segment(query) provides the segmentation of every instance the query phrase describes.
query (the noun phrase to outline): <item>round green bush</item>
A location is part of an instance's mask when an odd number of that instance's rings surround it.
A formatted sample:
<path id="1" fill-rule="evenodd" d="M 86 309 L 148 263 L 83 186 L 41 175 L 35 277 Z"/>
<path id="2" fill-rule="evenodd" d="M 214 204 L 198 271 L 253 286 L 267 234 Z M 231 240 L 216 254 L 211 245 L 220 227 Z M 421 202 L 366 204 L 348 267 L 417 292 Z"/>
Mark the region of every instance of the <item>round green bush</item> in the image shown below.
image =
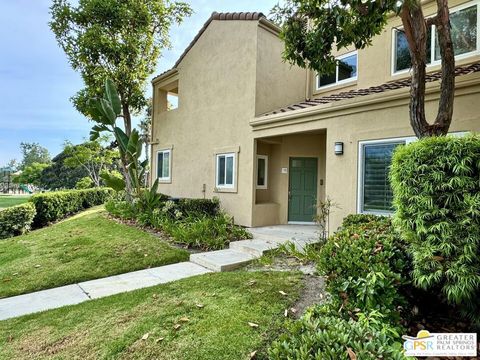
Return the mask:
<path id="1" fill-rule="evenodd" d="M 469 309 L 469 316 L 479 319 L 480 270 L 480 138 L 477 134 L 464 137 L 438 137 L 426 138 L 398 148 L 394 154 L 390 176 L 394 195 L 394 205 L 396 209 L 394 223 L 400 230 L 404 239 L 411 244 L 410 248 L 413 258 L 413 276 L 415 284 L 419 287 L 436 291 L 440 289 L 448 302 L 459 305 L 463 309 Z"/>

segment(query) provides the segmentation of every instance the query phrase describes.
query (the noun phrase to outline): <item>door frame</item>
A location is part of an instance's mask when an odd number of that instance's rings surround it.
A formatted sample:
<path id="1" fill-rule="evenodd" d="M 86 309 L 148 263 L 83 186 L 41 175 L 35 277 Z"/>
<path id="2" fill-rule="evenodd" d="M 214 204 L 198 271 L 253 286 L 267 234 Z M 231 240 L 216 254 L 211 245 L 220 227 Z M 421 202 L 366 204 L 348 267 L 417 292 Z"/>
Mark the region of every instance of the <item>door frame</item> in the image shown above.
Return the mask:
<path id="1" fill-rule="evenodd" d="M 289 219 L 290 211 L 290 185 L 291 161 L 293 159 L 316 159 L 316 164 L 317 178 L 315 183 L 316 193 L 316 197 L 315 204 L 318 204 L 318 194 L 319 188 L 318 184 L 319 158 L 314 156 L 288 156 L 288 171 L 287 194 L 287 208 L 286 206 L 287 214 L 287 224 L 298 225 L 314 225 L 318 224 L 314 221 L 292 221 Z"/>

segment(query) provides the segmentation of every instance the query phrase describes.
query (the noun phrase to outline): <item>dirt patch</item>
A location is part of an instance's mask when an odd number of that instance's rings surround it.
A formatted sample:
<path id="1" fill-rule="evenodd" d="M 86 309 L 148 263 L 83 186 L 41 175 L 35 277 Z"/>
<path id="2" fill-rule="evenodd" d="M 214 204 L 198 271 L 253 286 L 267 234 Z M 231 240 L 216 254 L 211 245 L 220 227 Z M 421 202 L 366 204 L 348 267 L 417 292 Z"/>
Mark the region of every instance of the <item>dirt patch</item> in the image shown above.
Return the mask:
<path id="1" fill-rule="evenodd" d="M 295 312 L 295 317 L 298 318 L 304 313 L 307 308 L 315 304 L 319 304 L 325 301 L 326 297 L 325 288 L 325 282 L 323 277 L 315 275 L 305 275 L 304 278 L 305 283 L 302 291 L 299 298 L 293 307 L 296 311 Z"/>

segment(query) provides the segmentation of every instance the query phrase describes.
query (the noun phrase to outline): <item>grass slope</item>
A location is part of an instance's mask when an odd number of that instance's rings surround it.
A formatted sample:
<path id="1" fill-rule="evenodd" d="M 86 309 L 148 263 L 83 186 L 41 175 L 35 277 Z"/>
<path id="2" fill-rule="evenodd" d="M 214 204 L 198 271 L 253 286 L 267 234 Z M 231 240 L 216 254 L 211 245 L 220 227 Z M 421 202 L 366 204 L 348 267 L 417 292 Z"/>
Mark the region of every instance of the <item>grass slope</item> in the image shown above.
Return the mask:
<path id="1" fill-rule="evenodd" d="M 9 207 L 27 202 L 30 196 L 25 195 L 21 196 L 9 195 L 0 195 L 0 209 Z"/>
<path id="2" fill-rule="evenodd" d="M 150 359 L 227 360 L 250 359 L 249 353 L 257 350 L 261 353 L 281 330 L 284 320 L 283 313 L 295 300 L 302 285 L 300 274 L 288 272 L 234 272 L 230 273 L 212 273 L 154 287 L 117 295 L 81 304 L 0 322 L 0 359 Z M 249 326 L 249 322 L 259 324 L 257 328 Z M 278 292 L 283 290 L 288 295 L 283 295 Z"/>
<path id="3" fill-rule="evenodd" d="M 117 223 L 107 218 L 102 208 L 96 207 L 61 222 L 23 235 L 0 241 L 0 298 L 64 285 L 126 272 L 188 260 L 189 256 L 188 252 L 172 247 L 158 238 L 141 230 Z"/>

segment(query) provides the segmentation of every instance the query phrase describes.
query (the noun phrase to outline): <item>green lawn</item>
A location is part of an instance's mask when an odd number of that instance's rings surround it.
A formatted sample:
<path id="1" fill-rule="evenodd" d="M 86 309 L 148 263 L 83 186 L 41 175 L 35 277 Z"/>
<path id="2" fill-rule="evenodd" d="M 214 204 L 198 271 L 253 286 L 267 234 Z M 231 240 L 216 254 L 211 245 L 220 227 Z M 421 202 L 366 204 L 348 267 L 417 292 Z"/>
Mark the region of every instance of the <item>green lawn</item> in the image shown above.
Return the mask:
<path id="1" fill-rule="evenodd" d="M 0 195 L 0 209 L 2 208 L 6 208 L 12 206 L 27 202 L 30 196 L 28 195 Z"/>
<path id="2" fill-rule="evenodd" d="M 258 351 L 259 356 L 280 332 L 284 321 L 284 310 L 294 303 L 302 285 L 301 274 L 288 272 L 233 272 L 229 273 L 212 273 L 128 293 L 121 294 L 72 306 L 0 322 L 0 359 L 148 359 L 229 360 L 250 359 L 251 352 Z M 249 322 L 259 326 L 252 327 Z"/>
<path id="3" fill-rule="evenodd" d="M 114 222 L 106 217 L 105 212 L 100 206 L 81 213 L 59 223 L 23 235 L 0 241 L 0 298 L 107 276 L 157 266 L 188 260 L 189 256 L 188 252 L 172 247 L 157 237 L 138 229 Z"/>

